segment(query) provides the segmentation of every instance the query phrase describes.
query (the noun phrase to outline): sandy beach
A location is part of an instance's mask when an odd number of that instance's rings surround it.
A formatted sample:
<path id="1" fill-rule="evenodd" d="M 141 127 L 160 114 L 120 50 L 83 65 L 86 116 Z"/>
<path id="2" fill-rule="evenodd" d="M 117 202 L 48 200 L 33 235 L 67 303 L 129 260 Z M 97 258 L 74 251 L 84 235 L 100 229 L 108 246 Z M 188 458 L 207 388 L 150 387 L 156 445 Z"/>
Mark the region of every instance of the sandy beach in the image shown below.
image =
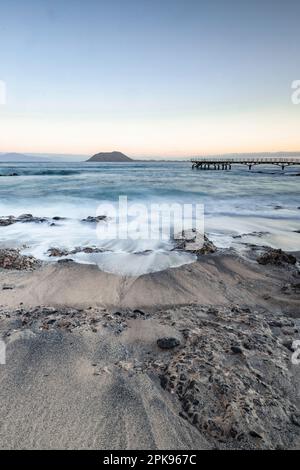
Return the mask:
<path id="1" fill-rule="evenodd" d="M 243 257 L 232 250 L 220 250 L 215 253 L 199 256 L 195 263 L 137 277 L 120 276 L 102 272 L 96 267 L 72 262 L 44 263 L 29 270 L 0 269 L 0 334 L 7 346 L 6 365 L 0 365 L 1 402 L 0 431 L 1 448 L 14 449 L 193 449 L 226 448 L 270 449 L 299 447 L 299 366 L 292 365 L 293 341 L 299 338 L 300 297 L 298 264 L 263 265 L 257 262 L 257 247 Z"/>
<path id="2" fill-rule="evenodd" d="M 23 459 L 61 462 L 62 453 L 73 463 L 136 466 L 140 464 L 198 465 L 205 449 L 231 457 L 231 450 L 300 450 L 300 78 L 299 73 L 300 1 L 209 2 L 204 0 L 124 1 L 87 0 L 83 1 L 29 0 L 1 2 L 0 38 L 0 451 L 27 450 L 23 452 L 3 452 Z"/>

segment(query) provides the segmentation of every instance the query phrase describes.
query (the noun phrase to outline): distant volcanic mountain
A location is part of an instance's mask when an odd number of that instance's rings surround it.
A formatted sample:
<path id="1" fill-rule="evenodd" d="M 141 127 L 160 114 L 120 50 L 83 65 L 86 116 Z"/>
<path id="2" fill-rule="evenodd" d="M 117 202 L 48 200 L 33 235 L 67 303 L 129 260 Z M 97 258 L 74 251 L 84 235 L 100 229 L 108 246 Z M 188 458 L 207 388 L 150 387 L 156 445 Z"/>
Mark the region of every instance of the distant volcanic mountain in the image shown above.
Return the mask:
<path id="1" fill-rule="evenodd" d="M 133 162 L 133 160 L 121 152 L 115 151 L 111 152 L 103 152 L 96 154 L 87 160 L 87 162 Z"/>

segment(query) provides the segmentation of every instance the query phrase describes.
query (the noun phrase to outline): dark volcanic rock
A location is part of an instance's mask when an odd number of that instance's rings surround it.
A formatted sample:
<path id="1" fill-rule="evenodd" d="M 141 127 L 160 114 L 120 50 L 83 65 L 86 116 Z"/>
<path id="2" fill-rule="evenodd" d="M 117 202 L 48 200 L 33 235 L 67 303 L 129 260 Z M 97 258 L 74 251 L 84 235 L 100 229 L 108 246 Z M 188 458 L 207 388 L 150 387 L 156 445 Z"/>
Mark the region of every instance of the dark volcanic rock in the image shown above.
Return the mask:
<path id="1" fill-rule="evenodd" d="M 9 216 L 7 217 L 0 217 L 0 226 L 8 226 L 13 224 L 14 222 L 15 224 L 15 218 L 13 216 Z"/>
<path id="2" fill-rule="evenodd" d="M 232 238 L 236 239 L 240 239 L 244 237 L 258 237 L 260 238 L 266 235 L 269 235 L 270 233 L 271 232 L 263 231 L 252 231 L 254 232 L 245 233 L 237 235 L 233 235 Z"/>
<path id="3" fill-rule="evenodd" d="M 28 222 L 39 223 L 47 222 L 48 219 L 44 217 L 35 217 L 31 214 L 23 214 L 16 218 L 16 222 L 20 222 L 24 223 Z"/>
<path id="4" fill-rule="evenodd" d="M 213 242 L 209 240 L 207 236 L 202 234 L 198 232 L 193 229 L 193 230 L 182 231 L 181 233 L 176 235 L 175 239 L 177 243 L 175 249 L 182 250 L 199 255 L 205 255 L 210 253 L 214 253 L 217 249 Z"/>
<path id="5" fill-rule="evenodd" d="M 101 216 L 88 216 L 87 218 L 83 219 L 82 218 L 82 222 L 94 223 L 98 223 L 97 222 L 106 220 L 108 218 L 104 215 L 99 215 Z"/>
<path id="6" fill-rule="evenodd" d="M 88 254 L 95 253 L 100 253 L 104 251 L 100 248 L 96 247 L 76 247 L 72 250 L 63 249 L 54 247 L 49 249 L 48 250 L 47 252 L 49 257 L 62 257 L 79 253 L 84 253 Z"/>
<path id="7" fill-rule="evenodd" d="M 197 315 L 197 309 L 185 309 L 177 328 L 181 332 L 183 327 L 190 330 L 183 347 L 179 348 L 174 354 L 165 356 L 166 360 L 159 366 L 158 375 L 162 387 L 178 398 L 182 408 L 180 415 L 196 427 L 205 438 L 218 448 L 259 449 L 294 448 L 299 438 L 299 413 L 295 394 L 295 383 L 290 372 L 291 358 L 291 337 L 287 346 L 283 347 L 284 337 L 280 328 L 270 326 L 276 324 L 292 324 L 293 320 L 283 316 L 274 317 L 274 313 L 259 312 L 253 311 L 247 312 L 240 308 L 239 313 L 225 307 L 218 307 L 218 317 L 209 315 L 205 316 L 203 307 Z M 240 348 L 239 344 L 248 345 L 245 349 Z"/>
<path id="8" fill-rule="evenodd" d="M 25 270 L 31 270 L 41 265 L 40 261 L 31 256 L 25 256 L 20 254 L 19 250 L 11 249 L 0 249 L 0 268 L 8 269 Z"/>
<path id="9" fill-rule="evenodd" d="M 49 248 L 47 252 L 49 257 L 61 257 L 66 256 L 70 253 L 69 252 L 68 250 L 64 250 L 59 248 Z"/>
<path id="10" fill-rule="evenodd" d="M 69 253 L 74 254 L 81 252 L 89 254 L 92 253 L 100 253 L 104 251 L 100 248 L 96 247 L 77 247 Z"/>
<path id="11" fill-rule="evenodd" d="M 19 222 L 20 223 L 43 223 L 48 221 L 48 219 L 44 217 L 35 217 L 31 214 L 23 214 L 17 217 L 13 216 L 0 217 L 0 226 L 6 226 L 14 224 Z"/>
<path id="12" fill-rule="evenodd" d="M 270 264 L 277 265 L 281 265 L 286 263 L 288 264 L 292 264 L 292 265 L 296 264 L 296 258 L 292 255 L 287 253 L 280 249 L 275 249 L 269 248 L 267 251 L 257 258 L 257 262 L 260 264 L 265 265 Z"/>
<path id="13" fill-rule="evenodd" d="M 159 338 L 157 341 L 157 345 L 162 349 L 172 349 L 180 345 L 180 341 L 176 338 L 172 337 L 162 337 L 164 338 Z"/>
<path id="14" fill-rule="evenodd" d="M 239 346 L 235 345 L 233 346 L 231 346 L 231 351 L 235 354 L 242 354 L 243 351 L 242 350 Z"/>

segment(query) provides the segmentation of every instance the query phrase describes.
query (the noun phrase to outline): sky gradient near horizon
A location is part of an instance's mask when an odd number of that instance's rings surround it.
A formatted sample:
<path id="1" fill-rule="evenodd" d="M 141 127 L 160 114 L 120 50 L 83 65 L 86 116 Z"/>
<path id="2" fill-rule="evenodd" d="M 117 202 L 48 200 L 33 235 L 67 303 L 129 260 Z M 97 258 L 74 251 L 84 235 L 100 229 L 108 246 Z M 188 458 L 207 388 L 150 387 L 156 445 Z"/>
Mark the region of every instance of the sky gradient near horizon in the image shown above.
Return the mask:
<path id="1" fill-rule="evenodd" d="M 234 0 L 207 2 L 199 0 L 84 0 L 50 0 L 0 0 L 0 78 L 6 85 L 6 104 L 0 104 L 0 152 L 29 152 L 93 154 L 100 151 L 118 150 L 136 157 L 183 156 L 213 153 L 300 150 L 300 105 L 291 104 L 292 82 L 300 78 L 300 30 L 299 26 L 300 4 L 299 0 L 256 0 L 249 2 Z"/>

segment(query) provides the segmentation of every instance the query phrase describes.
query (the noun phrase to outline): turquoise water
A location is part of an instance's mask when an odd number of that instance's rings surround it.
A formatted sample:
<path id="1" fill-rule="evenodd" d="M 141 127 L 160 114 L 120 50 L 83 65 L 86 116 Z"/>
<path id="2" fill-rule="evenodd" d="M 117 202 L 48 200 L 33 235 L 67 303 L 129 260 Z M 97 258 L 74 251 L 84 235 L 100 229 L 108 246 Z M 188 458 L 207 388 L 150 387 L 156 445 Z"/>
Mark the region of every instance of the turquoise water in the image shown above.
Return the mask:
<path id="1" fill-rule="evenodd" d="M 59 216 L 68 218 L 53 226 L 49 224 L 19 223 L 6 227 L 0 227 L 0 245 L 5 246 L 26 246 L 25 250 L 42 259 L 48 259 L 47 250 L 51 247 L 62 247 L 71 249 L 77 246 L 97 246 L 103 248 L 104 252 L 96 255 L 79 254 L 71 257 L 79 262 L 96 263 L 101 268 L 108 271 L 132 274 L 153 271 L 193 261 L 193 256 L 171 251 L 174 243 L 167 240 L 114 240 L 99 240 L 95 225 L 80 222 L 83 218 L 95 215 L 99 204 L 106 202 L 118 207 L 118 196 L 127 196 L 129 203 L 143 203 L 148 207 L 154 203 L 204 204 L 205 230 L 218 246 L 225 247 L 247 242 L 277 246 L 291 250 L 300 250 L 300 235 L 295 231 L 300 229 L 300 214 L 299 167 L 290 168 L 284 171 L 276 167 L 256 167 L 251 172 L 245 167 L 238 167 L 230 171 L 206 171 L 192 170 L 190 162 L 165 163 L 137 162 L 132 164 L 56 163 L 0 164 L 0 216 L 27 214 L 43 217 Z M 239 239 L 234 237 L 242 234 L 250 234 Z M 267 232 L 257 237 L 253 232 Z M 14 173 L 19 176 L 5 176 Z"/>

